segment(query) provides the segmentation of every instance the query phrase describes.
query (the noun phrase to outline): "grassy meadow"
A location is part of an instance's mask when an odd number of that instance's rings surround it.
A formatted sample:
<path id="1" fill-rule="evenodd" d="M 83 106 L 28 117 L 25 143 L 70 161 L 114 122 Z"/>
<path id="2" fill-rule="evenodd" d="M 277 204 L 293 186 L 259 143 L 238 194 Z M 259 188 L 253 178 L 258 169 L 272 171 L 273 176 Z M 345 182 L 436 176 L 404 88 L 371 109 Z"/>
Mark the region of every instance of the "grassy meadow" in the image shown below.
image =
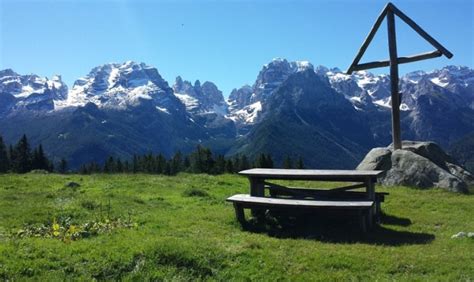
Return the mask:
<path id="1" fill-rule="evenodd" d="M 433 281 L 474 280 L 474 238 L 451 239 L 452 235 L 461 231 L 474 233 L 474 194 L 464 195 L 447 192 L 440 189 L 420 190 L 403 187 L 377 187 L 378 191 L 390 192 L 382 206 L 386 215 L 379 227 L 367 234 L 361 234 L 350 220 L 336 226 L 313 218 L 282 226 L 277 223 L 269 223 L 251 232 L 242 230 L 236 221 L 232 204 L 225 202 L 226 197 L 238 193 L 248 193 L 248 180 L 238 175 L 208 175 L 180 174 L 176 176 L 134 175 L 64 175 L 31 173 L 22 175 L 8 174 L 0 176 L 0 280 L 109 280 L 283 280 L 310 281 L 319 280 L 418 280 Z M 74 181 L 80 186 L 66 185 Z"/>

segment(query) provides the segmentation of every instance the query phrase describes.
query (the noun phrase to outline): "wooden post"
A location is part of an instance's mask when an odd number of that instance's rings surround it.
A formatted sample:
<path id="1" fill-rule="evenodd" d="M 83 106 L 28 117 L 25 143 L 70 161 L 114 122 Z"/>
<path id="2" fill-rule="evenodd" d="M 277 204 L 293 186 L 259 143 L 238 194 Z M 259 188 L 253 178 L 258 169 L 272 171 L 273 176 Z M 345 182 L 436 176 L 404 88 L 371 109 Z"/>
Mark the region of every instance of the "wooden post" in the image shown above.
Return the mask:
<path id="1" fill-rule="evenodd" d="M 366 186 L 367 194 L 367 198 L 371 201 L 376 201 L 375 194 L 375 187 L 374 180 L 371 178 L 367 178 L 365 182 Z M 376 213 L 376 208 L 374 205 L 369 211 L 367 215 L 368 218 L 367 219 L 368 227 L 371 229 L 375 221 Z"/>
<path id="2" fill-rule="evenodd" d="M 264 183 L 264 179 L 249 177 L 250 185 L 250 195 L 253 196 L 259 197 L 263 197 L 265 196 Z M 259 217 L 263 217 L 264 213 L 264 209 L 258 208 L 252 208 L 251 211 L 252 216 L 259 218 Z"/>
<path id="3" fill-rule="evenodd" d="M 450 58 L 454 55 L 444 47 L 426 32 L 410 18 L 391 3 L 388 3 L 380 14 L 361 47 L 355 58 L 346 73 L 351 74 L 355 71 L 390 66 L 391 86 L 392 116 L 392 129 L 393 145 L 395 150 L 402 148 L 400 124 L 400 109 L 401 98 L 398 87 L 398 83 L 399 79 L 398 74 L 398 64 L 402 64 L 439 57 L 443 55 Z M 423 38 L 433 46 L 436 50 L 429 52 L 412 56 L 404 57 L 397 57 L 397 52 L 395 26 L 395 14 Z M 359 64 L 360 59 L 361 59 L 385 17 L 387 21 L 389 50 L 390 56 L 389 60 L 371 62 Z"/>
<path id="4" fill-rule="evenodd" d="M 237 219 L 244 229 L 246 227 L 246 223 L 244 211 L 243 207 L 239 204 L 234 202 L 234 208 L 236 216 Z"/>
<path id="5" fill-rule="evenodd" d="M 395 20 L 393 11 L 388 8 L 387 15 L 388 39 L 389 48 L 390 66 L 391 92 L 392 112 L 392 129 L 393 145 L 395 150 L 402 148 L 401 138 L 400 119 L 400 101 L 398 85 L 399 78 L 398 71 L 398 59 L 396 41 Z"/>

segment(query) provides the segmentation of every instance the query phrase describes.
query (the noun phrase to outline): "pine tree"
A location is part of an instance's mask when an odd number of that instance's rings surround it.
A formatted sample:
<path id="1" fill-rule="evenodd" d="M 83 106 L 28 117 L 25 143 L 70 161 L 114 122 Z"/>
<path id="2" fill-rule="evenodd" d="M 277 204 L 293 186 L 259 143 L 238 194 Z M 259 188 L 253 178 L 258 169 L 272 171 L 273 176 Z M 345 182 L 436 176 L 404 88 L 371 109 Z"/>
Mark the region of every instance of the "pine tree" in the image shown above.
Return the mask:
<path id="1" fill-rule="evenodd" d="M 260 153 L 257 158 L 255 162 L 255 167 L 260 168 L 267 168 L 268 163 L 266 155 L 262 153 Z"/>
<path id="2" fill-rule="evenodd" d="M 168 175 L 172 175 L 171 172 L 171 160 L 169 161 L 167 161 L 164 167 L 163 174 Z"/>
<path id="3" fill-rule="evenodd" d="M 216 158 L 214 170 L 215 175 L 216 174 L 221 174 L 225 172 L 226 170 L 226 161 L 223 155 L 218 155 Z"/>
<path id="4" fill-rule="evenodd" d="M 34 169 L 38 169 L 39 163 L 39 155 L 37 147 L 36 149 L 34 149 L 32 153 L 32 157 L 31 168 Z"/>
<path id="5" fill-rule="evenodd" d="M 110 156 L 105 163 L 103 169 L 104 173 L 115 173 L 116 171 L 116 164 L 114 158 L 111 156 Z"/>
<path id="6" fill-rule="evenodd" d="M 297 168 L 300 169 L 304 169 L 304 165 L 303 158 L 300 156 L 297 163 Z"/>
<path id="7" fill-rule="evenodd" d="M 32 162 L 31 150 L 26 135 L 23 135 L 13 150 L 12 154 L 14 158 L 12 160 L 12 165 L 13 171 L 17 172 L 18 173 L 25 173 L 30 171 L 31 170 Z"/>
<path id="8" fill-rule="evenodd" d="M 287 155 L 284 160 L 283 163 L 283 168 L 285 169 L 289 169 L 293 168 L 293 163 L 291 157 L 288 155 Z"/>
<path id="9" fill-rule="evenodd" d="M 13 146 L 10 143 L 8 153 L 10 163 L 10 167 L 12 170 L 13 162 L 13 161 L 16 157 L 15 151 Z"/>
<path id="10" fill-rule="evenodd" d="M 239 155 L 237 155 L 234 157 L 233 168 L 233 172 L 236 173 L 240 171 L 241 160 Z"/>
<path id="11" fill-rule="evenodd" d="M 0 173 L 4 173 L 10 170 L 10 162 L 9 157 L 7 153 L 7 150 L 2 137 L 0 135 Z"/>
<path id="12" fill-rule="evenodd" d="M 95 162 L 91 162 L 88 167 L 89 172 L 92 173 L 97 173 L 104 172 L 106 171 L 102 171 L 100 165 Z"/>
<path id="13" fill-rule="evenodd" d="M 50 162 L 45 155 L 43 149 L 42 145 L 40 144 L 37 149 L 36 148 L 33 152 L 32 163 L 32 169 L 39 169 L 51 171 L 51 166 Z"/>
<path id="14" fill-rule="evenodd" d="M 197 173 L 202 173 L 204 169 L 204 162 L 203 149 L 201 145 L 198 145 L 195 151 L 190 154 L 191 170 L 192 172 Z"/>
<path id="15" fill-rule="evenodd" d="M 123 164 L 123 172 L 126 173 L 130 173 L 131 169 L 130 162 L 127 160 L 125 160 Z"/>
<path id="16" fill-rule="evenodd" d="M 153 172 L 159 174 L 166 174 L 166 171 L 167 161 L 165 157 L 165 156 L 160 153 L 156 158 L 156 166 Z"/>
<path id="17" fill-rule="evenodd" d="M 274 167 L 274 163 L 270 154 L 269 153 L 266 157 L 266 164 L 265 168 L 272 168 Z"/>
<path id="18" fill-rule="evenodd" d="M 226 160 L 226 172 L 229 173 L 234 173 L 234 166 L 232 160 L 233 159 L 230 159 Z"/>
<path id="19" fill-rule="evenodd" d="M 59 173 L 64 174 L 67 172 L 68 166 L 66 159 L 62 158 L 59 164 L 58 171 Z"/>
<path id="20" fill-rule="evenodd" d="M 123 165 L 123 164 L 120 158 L 117 158 L 116 165 L 115 164 L 116 171 L 114 171 L 118 173 L 122 173 L 124 172 Z"/>
<path id="21" fill-rule="evenodd" d="M 240 171 L 245 170 L 250 168 L 250 163 L 246 155 L 243 155 L 241 159 L 239 170 Z"/>
<path id="22" fill-rule="evenodd" d="M 189 156 L 185 156 L 184 158 L 183 165 L 183 170 L 185 171 L 189 171 L 191 166 L 190 160 Z"/>
<path id="23" fill-rule="evenodd" d="M 192 152 L 190 156 L 191 171 L 195 173 L 212 173 L 214 169 L 215 163 L 211 150 L 200 145 L 198 145 L 196 149 L 196 151 Z"/>
<path id="24" fill-rule="evenodd" d="M 79 172 L 81 174 L 89 174 L 90 172 L 88 170 L 88 166 L 86 164 L 82 164 L 80 167 Z"/>
<path id="25" fill-rule="evenodd" d="M 139 165 L 139 161 L 138 156 L 134 154 L 133 156 L 132 167 L 132 172 L 135 173 L 139 172 L 140 170 Z"/>
<path id="26" fill-rule="evenodd" d="M 38 155 L 39 159 L 40 169 L 49 170 L 50 166 L 50 162 L 49 161 L 45 155 L 42 145 L 41 143 L 38 148 Z"/>
<path id="27" fill-rule="evenodd" d="M 55 169 L 54 163 L 51 161 L 47 159 L 48 163 L 48 169 L 46 169 L 50 172 L 53 172 Z"/>
<path id="28" fill-rule="evenodd" d="M 170 173 L 172 175 L 174 175 L 182 171 L 183 164 L 182 157 L 182 153 L 179 151 L 177 151 L 171 160 Z"/>
<path id="29" fill-rule="evenodd" d="M 215 164 L 215 160 L 213 158 L 211 150 L 209 148 L 205 148 L 204 150 L 205 162 L 205 168 L 204 172 L 209 174 L 213 172 Z"/>

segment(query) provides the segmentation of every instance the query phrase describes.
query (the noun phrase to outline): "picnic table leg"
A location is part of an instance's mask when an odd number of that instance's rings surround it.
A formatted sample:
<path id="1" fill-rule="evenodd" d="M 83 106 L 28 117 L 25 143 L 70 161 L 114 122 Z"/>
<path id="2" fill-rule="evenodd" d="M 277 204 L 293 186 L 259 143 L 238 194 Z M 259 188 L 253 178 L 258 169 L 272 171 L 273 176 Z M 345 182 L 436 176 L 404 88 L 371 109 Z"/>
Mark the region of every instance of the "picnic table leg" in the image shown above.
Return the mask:
<path id="1" fill-rule="evenodd" d="M 381 204 L 380 199 L 377 199 L 376 204 L 375 202 L 376 206 L 376 210 L 375 208 L 376 216 L 376 222 L 379 223 L 380 223 L 381 215 Z"/>
<path id="2" fill-rule="evenodd" d="M 367 232 L 367 215 L 366 211 L 362 211 L 364 210 L 360 211 L 359 212 L 359 221 L 360 227 L 362 232 L 365 233 Z"/>
<path id="3" fill-rule="evenodd" d="M 263 197 L 265 196 L 264 185 L 264 179 L 256 178 L 249 178 L 250 184 L 250 195 L 253 196 L 259 197 Z M 263 217 L 265 210 L 260 208 L 252 208 L 251 211 L 252 216 L 259 218 Z"/>
<path id="4" fill-rule="evenodd" d="M 243 207 L 239 204 L 234 202 L 234 206 L 236 217 L 239 222 L 242 226 L 244 228 L 246 227 L 246 223 L 244 211 Z"/>
<path id="5" fill-rule="evenodd" d="M 376 201 L 375 196 L 375 187 L 374 182 L 372 179 L 368 179 L 366 182 L 367 195 L 368 199 L 372 201 Z M 369 210 L 368 217 L 368 222 L 369 228 L 372 228 L 376 214 L 376 205 L 375 205 Z"/>

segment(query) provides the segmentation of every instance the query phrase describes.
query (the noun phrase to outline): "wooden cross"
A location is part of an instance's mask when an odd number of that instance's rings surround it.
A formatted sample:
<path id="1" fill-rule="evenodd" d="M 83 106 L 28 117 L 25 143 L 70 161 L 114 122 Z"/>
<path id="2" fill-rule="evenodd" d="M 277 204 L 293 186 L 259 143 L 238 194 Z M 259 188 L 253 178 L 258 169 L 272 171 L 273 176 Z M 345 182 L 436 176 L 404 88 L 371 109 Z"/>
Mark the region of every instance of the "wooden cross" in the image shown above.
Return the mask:
<path id="1" fill-rule="evenodd" d="M 366 38 L 358 52 L 354 60 L 346 73 L 351 74 L 355 71 L 365 70 L 375 68 L 390 66 L 392 116 L 392 133 L 394 150 L 402 148 L 401 140 L 400 119 L 400 112 L 399 108 L 401 103 L 400 95 L 398 87 L 399 85 L 398 64 L 403 64 L 438 57 L 445 55 L 448 59 L 454 55 L 446 49 L 412 20 L 391 3 L 388 3 L 382 11 Z M 436 50 L 429 52 L 406 57 L 398 57 L 397 52 L 395 25 L 395 15 L 401 19 L 433 46 Z M 385 17 L 387 20 L 388 35 L 389 55 L 389 60 L 380 61 L 358 64 L 372 40 Z"/>

